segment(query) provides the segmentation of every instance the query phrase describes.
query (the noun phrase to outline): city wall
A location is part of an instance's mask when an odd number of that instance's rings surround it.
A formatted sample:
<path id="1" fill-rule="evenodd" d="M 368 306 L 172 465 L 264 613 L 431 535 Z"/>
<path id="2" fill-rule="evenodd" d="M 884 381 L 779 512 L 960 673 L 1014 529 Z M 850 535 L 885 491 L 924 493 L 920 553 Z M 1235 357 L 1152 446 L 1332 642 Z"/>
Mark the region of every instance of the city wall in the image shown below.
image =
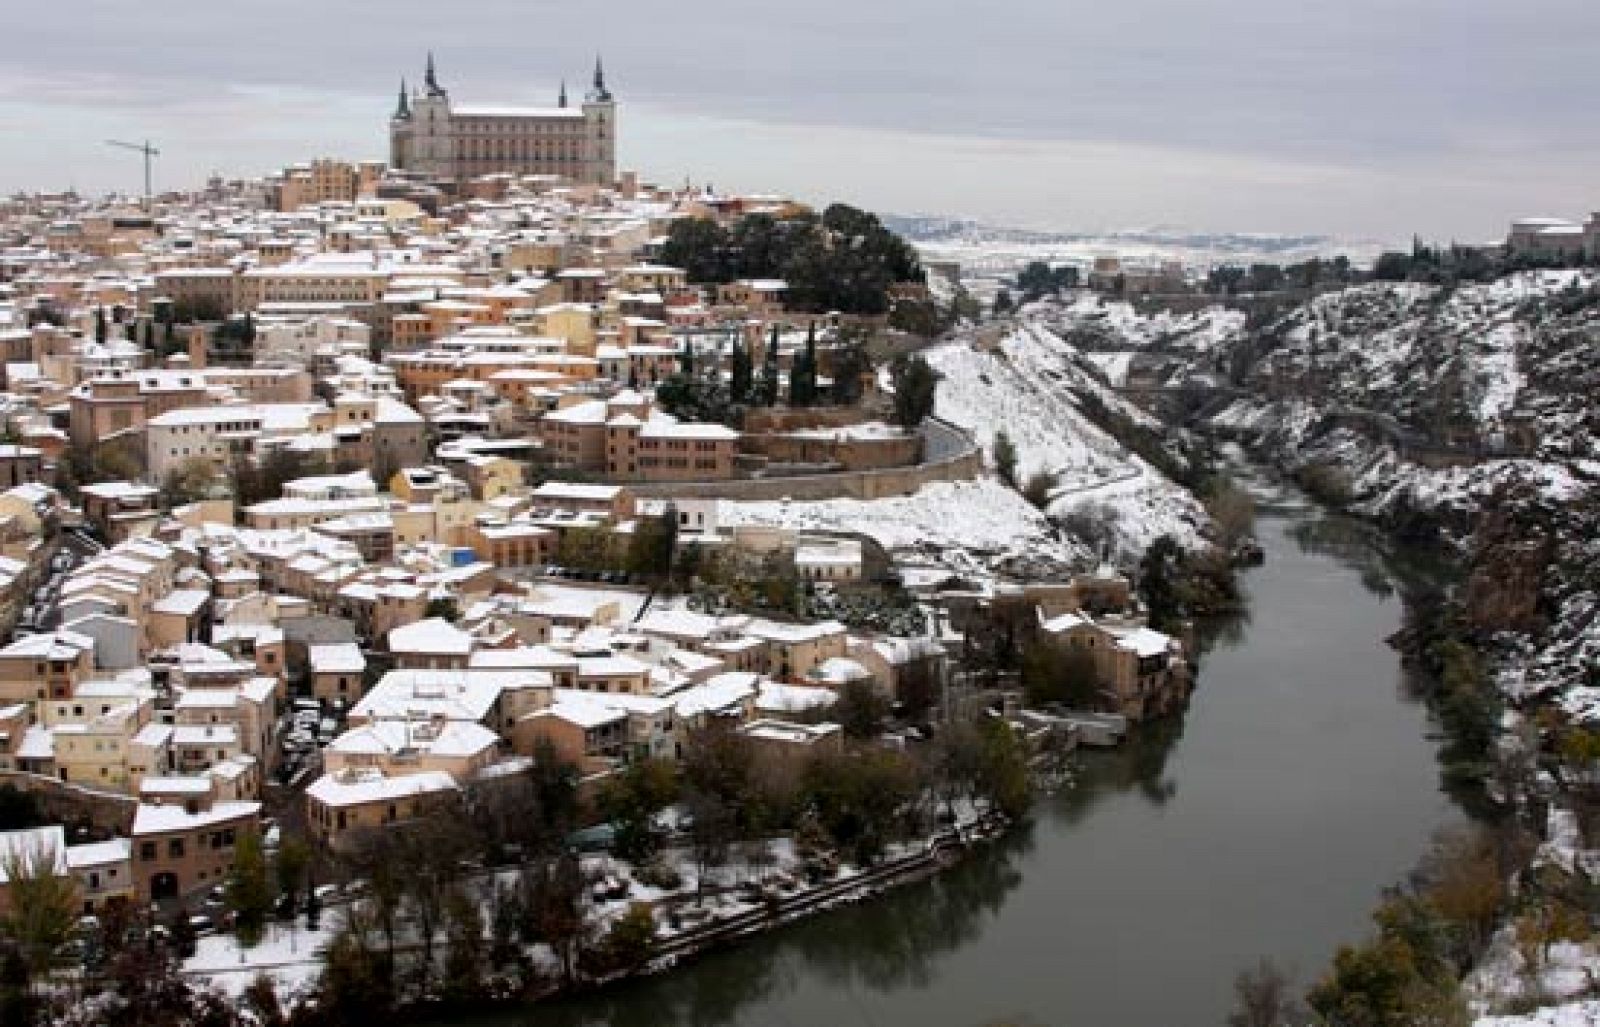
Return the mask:
<path id="1" fill-rule="evenodd" d="M 751 501 L 790 500 L 807 501 L 846 498 L 867 500 L 910 494 L 931 483 L 975 479 L 984 472 L 982 452 L 967 433 L 947 422 L 931 417 L 921 428 L 924 462 L 911 466 L 800 476 L 760 478 L 707 482 L 641 483 L 630 486 L 638 496 L 660 498 L 714 498 Z"/>

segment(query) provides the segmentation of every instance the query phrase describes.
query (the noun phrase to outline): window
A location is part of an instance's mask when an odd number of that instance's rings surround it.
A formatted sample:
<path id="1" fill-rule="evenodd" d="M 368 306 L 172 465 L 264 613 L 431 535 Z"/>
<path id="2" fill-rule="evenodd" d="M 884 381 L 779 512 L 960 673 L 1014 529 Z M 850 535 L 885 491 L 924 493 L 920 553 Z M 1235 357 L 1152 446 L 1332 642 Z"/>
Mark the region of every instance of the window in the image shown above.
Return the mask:
<path id="1" fill-rule="evenodd" d="M 157 846 L 155 842 L 151 841 L 141 842 L 140 855 L 141 861 L 154 861 L 157 857 Z"/>
<path id="2" fill-rule="evenodd" d="M 183 857 L 185 853 L 184 839 L 178 838 L 169 839 L 168 850 L 168 854 L 169 858 L 178 859 Z"/>

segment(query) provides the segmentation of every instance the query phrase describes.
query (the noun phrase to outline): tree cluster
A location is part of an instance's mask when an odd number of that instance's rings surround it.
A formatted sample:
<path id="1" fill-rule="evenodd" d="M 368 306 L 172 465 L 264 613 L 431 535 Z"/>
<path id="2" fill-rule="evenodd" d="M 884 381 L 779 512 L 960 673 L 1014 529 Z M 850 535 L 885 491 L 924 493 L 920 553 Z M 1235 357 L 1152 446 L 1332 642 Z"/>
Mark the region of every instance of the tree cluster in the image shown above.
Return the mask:
<path id="1" fill-rule="evenodd" d="M 1317 258 L 1286 265 L 1262 262 L 1247 265 L 1219 265 L 1208 272 L 1202 289 L 1208 294 L 1222 296 L 1279 292 L 1286 290 L 1303 291 L 1347 286 L 1361 280 L 1361 274 L 1355 270 L 1347 257 L 1340 255 L 1330 259 Z"/>
<path id="2" fill-rule="evenodd" d="M 665 263 L 686 269 L 691 282 L 720 283 L 749 278 L 780 278 L 788 283 L 788 304 L 800 310 L 875 315 L 889 311 L 889 289 L 894 283 L 923 281 L 923 272 L 913 247 L 884 227 L 876 216 L 841 203 L 829 206 L 820 217 L 810 214 L 780 219 L 764 214 L 749 214 L 725 228 L 712 220 L 691 218 L 675 222 L 658 256 Z"/>
<path id="3" fill-rule="evenodd" d="M 1014 283 L 1024 303 L 1035 301 L 1045 296 L 1058 296 L 1063 291 L 1075 288 L 1079 285 L 1079 272 L 1077 266 L 1067 265 L 1053 266 L 1043 261 L 1032 261 L 1019 272 Z M 1012 305 L 1010 293 L 1005 293 L 1007 309 Z M 998 295 L 996 301 L 996 313 L 1001 313 Z"/>
<path id="4" fill-rule="evenodd" d="M 1326 1023 L 1356 1027 L 1411 1027 L 1416 1024 L 1463 1024 L 1471 1022 L 1457 980 L 1486 950 L 1498 914 L 1508 897 L 1507 881 L 1527 853 L 1527 842 L 1511 830 L 1476 829 L 1443 835 L 1407 886 L 1393 891 L 1374 916 L 1378 934 L 1362 945 L 1341 947 L 1331 969 L 1308 993 L 1309 1006 Z"/>
<path id="5" fill-rule="evenodd" d="M 939 375 L 920 354 L 897 358 L 890 368 L 891 384 L 894 391 L 893 404 L 893 422 L 907 430 L 914 429 L 934 413 Z"/>

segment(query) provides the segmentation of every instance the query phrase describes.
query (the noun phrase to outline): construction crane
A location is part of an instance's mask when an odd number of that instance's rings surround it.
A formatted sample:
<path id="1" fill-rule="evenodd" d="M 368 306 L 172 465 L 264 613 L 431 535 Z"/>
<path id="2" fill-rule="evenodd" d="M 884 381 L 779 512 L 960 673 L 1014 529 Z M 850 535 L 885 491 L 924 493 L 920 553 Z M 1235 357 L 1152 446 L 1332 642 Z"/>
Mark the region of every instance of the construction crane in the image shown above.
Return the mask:
<path id="1" fill-rule="evenodd" d="M 106 144 L 140 153 L 144 159 L 144 185 L 145 205 L 147 209 L 151 207 L 152 193 L 152 158 L 160 154 L 159 149 L 153 147 L 147 139 L 141 144 L 132 143 L 115 140 L 106 140 Z"/>

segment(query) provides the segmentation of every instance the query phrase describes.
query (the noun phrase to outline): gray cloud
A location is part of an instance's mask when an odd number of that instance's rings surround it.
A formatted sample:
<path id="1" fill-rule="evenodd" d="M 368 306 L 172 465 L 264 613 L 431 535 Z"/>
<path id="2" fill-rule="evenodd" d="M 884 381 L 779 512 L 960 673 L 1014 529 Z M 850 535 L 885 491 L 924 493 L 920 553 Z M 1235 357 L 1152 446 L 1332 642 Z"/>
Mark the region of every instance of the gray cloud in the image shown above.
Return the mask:
<path id="1" fill-rule="evenodd" d="M 948 159 L 947 141 L 973 138 L 1045 144 L 1050 152 L 1093 153 L 1095 168 L 1114 152 L 1133 163 L 1154 153 L 1217 171 L 1216 190 L 1159 191 L 1145 198 L 1106 186 L 1106 211 L 1148 210 L 1143 220 L 1205 223 L 1215 227 L 1338 229 L 1348 222 L 1365 231 L 1386 216 L 1404 223 L 1417 215 L 1396 197 L 1395 183 L 1433 180 L 1459 207 L 1427 204 L 1429 224 L 1402 224 L 1442 234 L 1476 235 L 1513 210 L 1586 204 L 1567 169 L 1555 165 L 1596 150 L 1587 78 L 1593 39 L 1600 38 L 1600 6 L 1586 0 L 1345 0 L 1342 4 L 1285 4 L 1282 0 L 706 1 L 676 6 L 617 0 L 602 15 L 589 6 L 523 0 L 281 0 L 273 5 L 157 0 L 66 0 L 10 12 L 10 30 L 0 39 L 0 120 L 47 122 L 51 109 L 94 124 L 110 111 L 186 136 L 185 118 L 234 124 L 235 156 L 200 145 L 209 164 L 255 160 L 265 141 L 294 143 L 297 132 L 345 152 L 381 153 L 381 119 L 400 75 L 419 76 L 424 53 L 436 49 L 442 77 L 461 95 L 509 100 L 547 98 L 563 75 L 576 87 L 588 74 L 592 54 L 601 49 L 629 116 L 643 131 L 642 114 L 699 124 L 698 134 L 666 131 L 642 136 L 636 160 L 691 168 L 697 156 L 717 152 L 721 166 L 699 168 L 703 177 L 756 177 L 764 154 L 725 145 L 716 128 L 695 118 L 824 128 L 811 136 L 818 146 L 860 145 L 854 130 L 930 136 L 920 148 Z M 945 198 L 944 209 L 980 207 L 967 177 L 937 166 L 901 167 L 909 192 Z M 1062 208 L 1060 184 L 1027 167 L 1003 163 L 997 149 L 965 158 L 1010 175 L 1015 195 Z M 882 177 L 836 151 L 820 164 L 816 189 L 846 194 Z M 1260 191 L 1264 207 L 1295 224 L 1215 225 L 1208 220 L 1246 205 L 1215 198 L 1230 189 Z M 0 185 L 52 184 L 32 177 L 51 168 L 38 154 L 0 160 Z M 1331 197 L 1295 195 L 1293 179 L 1335 173 L 1343 181 L 1363 183 Z M 1149 169 L 1130 165 L 1129 181 L 1152 181 Z M 309 155 L 259 153 L 268 165 Z"/>

